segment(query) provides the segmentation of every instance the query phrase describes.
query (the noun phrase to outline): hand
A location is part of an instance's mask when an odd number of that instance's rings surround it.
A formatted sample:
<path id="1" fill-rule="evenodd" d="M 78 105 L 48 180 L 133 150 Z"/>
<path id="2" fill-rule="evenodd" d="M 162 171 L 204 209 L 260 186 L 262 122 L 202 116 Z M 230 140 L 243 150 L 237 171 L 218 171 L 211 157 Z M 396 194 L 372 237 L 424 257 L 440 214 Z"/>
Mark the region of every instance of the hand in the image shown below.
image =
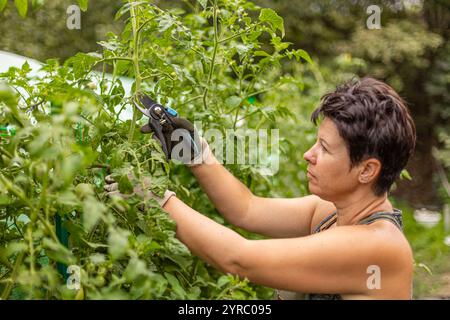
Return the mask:
<path id="1" fill-rule="evenodd" d="M 177 117 L 171 118 L 173 125 L 164 128 L 164 141 L 162 141 L 155 135 L 154 137 L 158 139 L 161 143 L 165 143 L 168 148 L 169 154 L 170 155 L 169 159 L 175 159 L 180 161 L 189 166 L 194 166 L 205 163 L 207 164 L 218 163 L 212 153 L 206 140 L 199 136 L 192 123 L 186 119 Z M 142 133 L 153 133 L 152 127 L 148 124 L 147 124 L 140 128 Z"/>
<path id="2" fill-rule="evenodd" d="M 134 195 L 136 195 L 144 200 L 144 203 L 146 203 L 151 199 L 155 199 L 162 208 L 171 197 L 176 195 L 174 191 L 166 190 L 162 198 L 156 195 L 149 189 L 151 184 L 151 179 L 148 177 L 143 177 L 143 184 L 136 184 L 133 188 L 133 193 L 129 194 L 124 194 L 119 191 L 119 184 L 113 179 L 111 175 L 105 177 L 105 183 L 104 189 L 107 193 L 108 196 L 118 196 L 124 199 L 128 199 Z M 133 174 L 130 173 L 128 176 L 131 181 L 135 180 Z M 145 210 L 145 207 L 142 207 L 141 210 Z"/>

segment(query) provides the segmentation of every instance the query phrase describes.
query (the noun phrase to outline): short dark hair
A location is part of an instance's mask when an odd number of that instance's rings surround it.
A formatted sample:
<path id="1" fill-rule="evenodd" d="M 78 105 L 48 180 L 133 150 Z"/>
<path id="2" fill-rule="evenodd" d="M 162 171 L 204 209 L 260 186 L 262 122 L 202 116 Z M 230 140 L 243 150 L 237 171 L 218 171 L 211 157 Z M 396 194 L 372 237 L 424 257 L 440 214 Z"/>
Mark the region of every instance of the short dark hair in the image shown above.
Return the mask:
<path id="1" fill-rule="evenodd" d="M 323 95 L 320 106 L 312 113 L 311 120 L 316 126 L 319 116 L 327 117 L 335 123 L 341 136 L 346 143 L 351 162 L 351 168 L 369 158 L 377 158 L 381 163 L 382 167 L 378 178 L 374 186 L 374 194 L 379 196 L 388 191 L 407 163 L 414 151 L 416 140 L 416 130 L 413 120 L 403 99 L 388 84 L 372 78 L 368 77 L 359 80 L 352 80 L 336 88 L 334 92 Z"/>

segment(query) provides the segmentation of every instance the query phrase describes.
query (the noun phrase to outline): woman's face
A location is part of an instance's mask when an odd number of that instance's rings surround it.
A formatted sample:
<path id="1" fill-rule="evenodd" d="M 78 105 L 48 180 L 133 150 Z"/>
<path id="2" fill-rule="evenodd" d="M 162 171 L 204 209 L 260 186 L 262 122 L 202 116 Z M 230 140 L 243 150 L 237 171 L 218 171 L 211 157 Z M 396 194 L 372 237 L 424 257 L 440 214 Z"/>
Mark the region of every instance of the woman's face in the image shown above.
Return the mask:
<path id="1" fill-rule="evenodd" d="M 325 118 L 320 125 L 318 131 L 317 141 L 304 155 L 304 159 L 309 163 L 307 176 L 309 183 L 309 189 L 311 193 L 316 195 L 327 201 L 336 201 L 347 196 L 358 187 L 358 167 L 350 168 L 351 163 L 348 151 L 345 142 L 341 137 L 335 124 L 331 119 Z"/>

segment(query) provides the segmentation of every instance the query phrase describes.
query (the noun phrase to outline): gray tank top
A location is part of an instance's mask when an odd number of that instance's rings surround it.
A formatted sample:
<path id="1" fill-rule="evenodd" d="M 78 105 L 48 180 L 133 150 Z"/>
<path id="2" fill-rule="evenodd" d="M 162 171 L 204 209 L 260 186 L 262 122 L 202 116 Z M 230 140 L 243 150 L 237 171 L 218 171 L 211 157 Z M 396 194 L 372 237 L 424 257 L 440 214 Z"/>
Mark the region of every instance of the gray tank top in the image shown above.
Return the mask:
<path id="1" fill-rule="evenodd" d="M 403 232 L 403 227 L 402 214 L 401 210 L 394 208 L 394 212 L 376 212 L 372 214 L 358 222 L 359 225 L 367 225 L 372 223 L 378 220 L 387 220 L 393 223 L 398 228 Z M 320 222 L 314 230 L 313 234 L 329 229 L 337 220 L 336 212 L 333 213 Z M 313 300 L 342 300 L 341 295 L 337 294 L 309 294 L 306 299 Z"/>

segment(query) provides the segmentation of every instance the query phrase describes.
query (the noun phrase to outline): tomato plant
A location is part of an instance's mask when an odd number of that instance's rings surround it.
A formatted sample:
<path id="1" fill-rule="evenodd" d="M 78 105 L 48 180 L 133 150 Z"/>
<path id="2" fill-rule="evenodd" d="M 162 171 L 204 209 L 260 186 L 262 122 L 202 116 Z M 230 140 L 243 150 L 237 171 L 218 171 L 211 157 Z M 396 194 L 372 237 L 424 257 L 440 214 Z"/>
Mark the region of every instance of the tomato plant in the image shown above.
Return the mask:
<path id="1" fill-rule="evenodd" d="M 302 90 L 302 79 L 283 72 L 280 64 L 283 59 L 312 62 L 304 50 L 291 50 L 288 43 L 283 41 L 284 31 L 283 19 L 273 10 L 259 7 L 250 1 L 202 0 L 183 8 L 171 7 L 162 9 L 148 1 L 125 2 L 115 18 L 125 20 L 122 34 L 108 34 L 108 40 L 100 43 L 102 51 L 94 53 L 80 53 L 61 64 L 56 60 L 48 60 L 36 75 L 27 64 L 0 74 L 0 124 L 14 127 L 15 135 L 2 138 L 0 146 L 0 298 L 91 299 L 241 299 L 270 298 L 274 291 L 216 271 L 192 255 L 175 237 L 176 225 L 155 202 L 146 206 L 145 212 L 138 209 L 143 200 L 136 197 L 127 199 L 107 198 L 103 190 L 104 174 L 111 173 L 118 180 L 121 191 L 127 192 L 134 183 L 141 183 L 144 176 L 151 176 L 155 193 L 162 193 L 167 187 L 173 190 L 188 204 L 219 222 L 224 222 L 207 200 L 187 168 L 177 163 L 167 162 L 158 143 L 138 130 L 143 121 L 139 112 L 133 111 L 131 119 L 123 119 L 124 113 L 131 110 L 130 101 L 137 92 L 144 91 L 161 103 L 175 107 L 182 116 L 202 123 L 203 129 L 215 128 L 225 133 L 225 129 L 238 127 L 275 128 L 287 117 L 293 116 L 281 93 Z M 272 182 L 252 165 L 224 164 L 254 191 L 262 195 L 270 195 Z M 130 93 L 124 88 L 122 76 L 134 79 Z M 77 267 L 79 275 L 65 273 L 65 266 Z M 136 181 L 130 181 L 129 172 L 135 173 Z"/>

